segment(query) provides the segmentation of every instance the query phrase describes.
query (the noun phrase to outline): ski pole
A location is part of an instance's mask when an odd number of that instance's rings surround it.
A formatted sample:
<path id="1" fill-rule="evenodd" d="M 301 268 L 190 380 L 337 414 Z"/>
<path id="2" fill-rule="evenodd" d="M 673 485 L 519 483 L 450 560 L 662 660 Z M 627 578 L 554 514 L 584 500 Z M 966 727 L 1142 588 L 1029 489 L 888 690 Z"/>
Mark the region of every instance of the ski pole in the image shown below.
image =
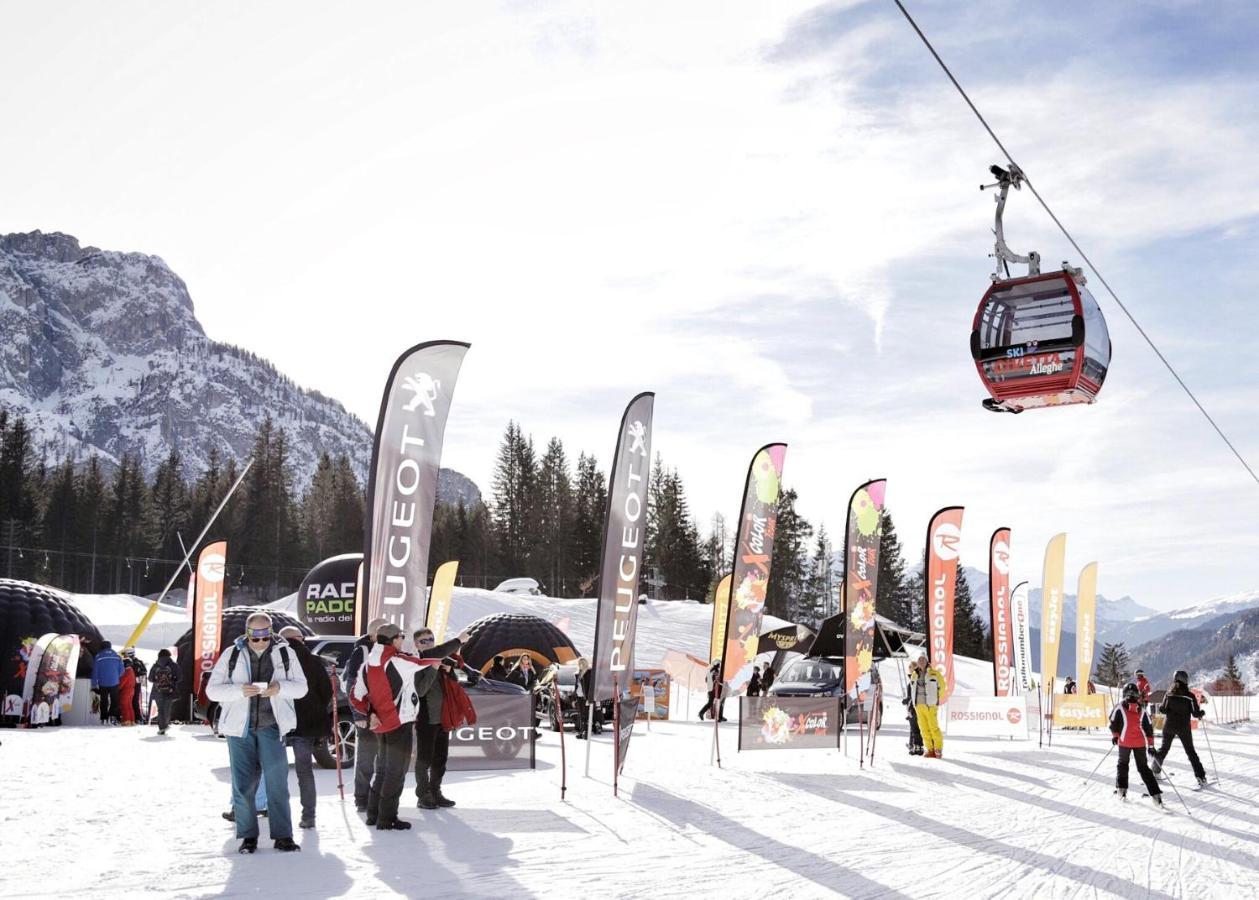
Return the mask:
<path id="1" fill-rule="evenodd" d="M 1187 815 L 1192 816 L 1187 805 L 1183 799 L 1170 774 L 1165 772 L 1164 772 L 1167 782 L 1172 787 L 1178 798 L 1184 807 Z"/>
<path id="2" fill-rule="evenodd" d="M 1215 780 L 1218 785 L 1219 779 L 1218 770 L 1209 737 L 1209 733 L 1204 719 L 1201 720 L 1203 724 L 1202 731 L 1207 743 L 1209 753 L 1211 757 L 1212 765 L 1215 775 Z"/>
<path id="3" fill-rule="evenodd" d="M 344 802 L 344 788 L 342 772 L 342 759 L 343 743 L 339 727 L 338 705 L 338 682 L 334 671 L 329 671 L 332 689 L 332 712 L 333 724 L 332 749 L 336 767 L 340 799 Z"/>
<path id="4" fill-rule="evenodd" d="M 566 788 L 566 755 L 564 737 L 564 715 L 561 698 L 558 688 L 558 676 L 552 679 L 553 704 L 558 725 L 559 738 L 561 753 L 561 801 L 565 800 Z"/>
<path id="5" fill-rule="evenodd" d="M 1095 775 L 1109 756 L 1110 752 L 1113 751 L 1115 745 L 1112 743 L 1111 747 L 1106 752 L 1095 768 L 1083 782 L 1087 785 Z"/>

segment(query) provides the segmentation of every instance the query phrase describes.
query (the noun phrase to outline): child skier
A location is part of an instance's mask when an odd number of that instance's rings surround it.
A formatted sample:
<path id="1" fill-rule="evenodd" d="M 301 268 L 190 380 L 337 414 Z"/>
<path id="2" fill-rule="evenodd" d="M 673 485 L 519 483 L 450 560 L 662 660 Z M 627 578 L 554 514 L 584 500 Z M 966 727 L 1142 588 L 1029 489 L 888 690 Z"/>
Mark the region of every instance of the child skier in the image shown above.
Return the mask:
<path id="1" fill-rule="evenodd" d="M 1126 798 L 1130 755 L 1135 761 L 1137 770 L 1143 781 L 1151 798 L 1156 806 L 1163 807 L 1159 785 L 1147 762 L 1147 750 L 1152 752 L 1154 744 L 1153 725 L 1141 701 L 1140 690 L 1135 683 L 1130 682 L 1123 688 L 1123 699 L 1111 714 L 1110 727 L 1112 734 L 1112 743 L 1119 747 L 1116 783 L 1116 792 L 1122 799 Z"/>
<path id="2" fill-rule="evenodd" d="M 1207 782 L 1205 770 L 1195 750 L 1192 735 L 1191 716 L 1201 720 L 1205 715 L 1192 692 L 1188 688 L 1188 673 L 1184 670 L 1179 670 L 1174 674 L 1174 686 L 1165 696 L 1158 709 L 1165 717 L 1160 750 L 1153 752 L 1151 766 L 1155 773 L 1159 772 L 1162 764 L 1165 760 L 1175 738 L 1179 738 L 1189 760 L 1199 787 L 1205 786 Z"/>

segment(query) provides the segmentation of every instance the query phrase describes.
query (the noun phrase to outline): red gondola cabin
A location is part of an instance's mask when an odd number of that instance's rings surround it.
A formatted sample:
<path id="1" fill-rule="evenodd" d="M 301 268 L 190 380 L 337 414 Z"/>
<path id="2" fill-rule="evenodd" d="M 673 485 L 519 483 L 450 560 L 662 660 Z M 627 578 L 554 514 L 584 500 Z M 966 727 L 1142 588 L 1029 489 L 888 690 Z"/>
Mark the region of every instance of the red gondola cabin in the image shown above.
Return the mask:
<path id="1" fill-rule="evenodd" d="M 994 282 L 983 297 L 973 322 L 970 347 L 980 376 L 991 396 L 982 403 L 992 411 L 1020 412 L 1025 409 L 1094 402 L 1104 382 L 1111 357 L 1111 343 L 1104 318 L 1078 270 L 1065 270 Z"/>

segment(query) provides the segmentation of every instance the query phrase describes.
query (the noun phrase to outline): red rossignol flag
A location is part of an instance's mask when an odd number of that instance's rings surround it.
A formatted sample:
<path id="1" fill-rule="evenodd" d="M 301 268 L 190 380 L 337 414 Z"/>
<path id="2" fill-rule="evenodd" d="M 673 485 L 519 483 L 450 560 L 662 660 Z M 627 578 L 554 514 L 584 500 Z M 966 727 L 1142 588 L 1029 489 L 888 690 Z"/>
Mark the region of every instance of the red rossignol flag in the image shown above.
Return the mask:
<path id="1" fill-rule="evenodd" d="M 222 617 L 224 605 L 227 541 L 218 541 L 205 546 L 199 555 L 195 573 L 195 602 L 192 649 L 193 659 L 193 672 L 192 693 L 199 693 L 203 678 L 213 669 L 221 643 Z"/>
<path id="2" fill-rule="evenodd" d="M 927 633 L 931 664 L 947 677 L 946 699 L 952 693 L 955 682 L 953 661 L 954 615 L 955 593 L 963 512 L 964 507 L 947 507 L 938 511 L 932 518 L 928 527 L 926 544 L 927 570 L 925 583 L 927 616 Z"/>
<path id="3" fill-rule="evenodd" d="M 989 590 L 990 594 L 990 618 L 993 646 L 994 695 L 998 697 L 1010 696 L 1013 692 L 1013 670 L 1014 656 L 1013 617 L 1010 593 L 1010 547 L 1011 531 L 1007 526 L 995 530 L 990 540 Z"/>

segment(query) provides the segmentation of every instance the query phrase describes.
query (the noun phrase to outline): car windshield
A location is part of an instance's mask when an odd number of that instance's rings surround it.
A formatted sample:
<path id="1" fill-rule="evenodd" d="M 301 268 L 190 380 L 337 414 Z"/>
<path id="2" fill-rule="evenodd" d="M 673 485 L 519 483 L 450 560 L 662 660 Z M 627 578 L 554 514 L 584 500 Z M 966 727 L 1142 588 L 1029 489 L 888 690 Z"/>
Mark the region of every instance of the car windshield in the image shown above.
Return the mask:
<path id="1" fill-rule="evenodd" d="M 825 682 L 838 681 L 842 676 L 842 667 L 834 663 L 821 659 L 802 659 L 793 662 L 778 680 L 786 682 Z"/>

